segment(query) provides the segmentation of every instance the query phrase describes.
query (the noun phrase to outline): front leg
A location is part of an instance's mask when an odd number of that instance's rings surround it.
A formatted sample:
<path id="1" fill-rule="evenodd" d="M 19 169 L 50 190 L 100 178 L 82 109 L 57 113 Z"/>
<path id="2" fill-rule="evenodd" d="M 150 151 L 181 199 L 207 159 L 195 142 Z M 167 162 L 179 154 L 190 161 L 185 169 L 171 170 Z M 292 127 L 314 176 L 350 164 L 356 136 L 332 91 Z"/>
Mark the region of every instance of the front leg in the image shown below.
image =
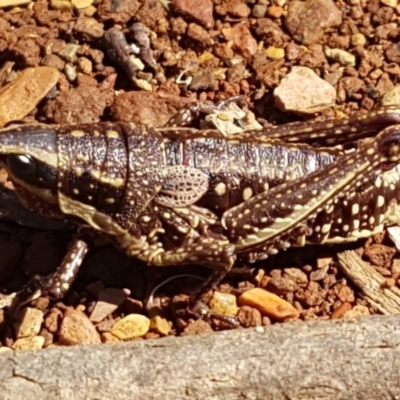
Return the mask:
<path id="1" fill-rule="evenodd" d="M 88 251 L 88 246 L 86 242 L 80 239 L 76 239 L 72 244 L 56 272 L 45 277 L 36 276 L 31 279 L 28 283 L 17 295 L 14 299 L 10 308 L 12 313 L 16 313 L 23 305 L 43 295 L 48 295 L 53 298 L 58 299 L 62 298 L 70 288 L 78 273 L 84 259 Z"/>

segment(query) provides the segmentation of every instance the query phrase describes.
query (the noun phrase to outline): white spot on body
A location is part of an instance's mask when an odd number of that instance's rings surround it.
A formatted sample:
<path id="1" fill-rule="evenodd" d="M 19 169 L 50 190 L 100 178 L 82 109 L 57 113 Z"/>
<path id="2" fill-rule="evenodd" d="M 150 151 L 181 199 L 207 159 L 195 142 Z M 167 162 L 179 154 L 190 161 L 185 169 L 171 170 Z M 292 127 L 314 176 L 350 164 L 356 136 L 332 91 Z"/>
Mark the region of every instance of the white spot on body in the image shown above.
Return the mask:
<path id="1" fill-rule="evenodd" d="M 248 187 L 244 189 L 242 195 L 244 201 L 245 201 L 251 198 L 253 194 L 252 188 Z"/>
<path id="2" fill-rule="evenodd" d="M 222 182 L 221 182 L 217 184 L 214 189 L 215 193 L 219 196 L 223 196 L 226 192 L 226 184 Z"/>

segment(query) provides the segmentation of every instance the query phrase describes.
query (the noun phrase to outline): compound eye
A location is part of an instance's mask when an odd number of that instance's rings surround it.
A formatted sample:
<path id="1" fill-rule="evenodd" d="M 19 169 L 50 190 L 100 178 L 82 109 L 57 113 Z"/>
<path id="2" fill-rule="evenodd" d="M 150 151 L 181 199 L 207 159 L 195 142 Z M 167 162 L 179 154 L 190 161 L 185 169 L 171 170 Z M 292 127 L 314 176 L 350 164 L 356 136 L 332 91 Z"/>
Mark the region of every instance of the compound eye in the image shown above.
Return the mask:
<path id="1" fill-rule="evenodd" d="M 11 174 L 19 178 L 24 179 L 36 176 L 37 168 L 36 163 L 34 159 L 27 155 L 16 154 L 12 154 L 7 157 L 6 162 Z"/>

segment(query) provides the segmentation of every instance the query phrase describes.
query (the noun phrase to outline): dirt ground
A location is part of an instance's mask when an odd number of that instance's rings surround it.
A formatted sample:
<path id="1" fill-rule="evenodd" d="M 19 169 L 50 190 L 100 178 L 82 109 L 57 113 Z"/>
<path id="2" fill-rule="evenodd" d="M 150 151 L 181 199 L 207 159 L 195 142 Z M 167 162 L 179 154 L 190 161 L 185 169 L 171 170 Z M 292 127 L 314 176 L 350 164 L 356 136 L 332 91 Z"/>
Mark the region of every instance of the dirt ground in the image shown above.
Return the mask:
<path id="1" fill-rule="evenodd" d="M 400 71 L 400 6 L 397 1 L 359 0 L 338 1 L 232 0 L 0 0 L 0 121 L 3 126 L 14 122 L 60 124 L 107 121 L 127 121 L 162 126 L 177 112 L 191 101 L 218 101 L 242 94 L 260 124 L 277 124 L 314 119 L 341 118 L 359 111 L 368 111 L 380 105 L 383 97 L 396 95 Z M 187 277 L 171 281 L 155 292 L 151 310 L 146 309 L 145 301 L 157 284 L 174 275 L 181 273 L 207 276 L 209 270 L 196 266 L 184 268 L 150 268 L 122 254 L 98 237 L 92 244 L 92 248 L 72 289 L 63 301 L 54 301 L 42 296 L 22 312 L 16 324 L 10 324 L 5 309 L 0 309 L 2 350 L 47 347 L 51 346 L 155 338 L 170 335 L 186 335 L 233 328 L 224 322 L 189 319 L 178 314 L 179 305 L 200 282 L 195 278 Z M 319 247 L 293 249 L 257 265 L 246 265 L 246 274 L 232 274 L 219 285 L 216 293 L 210 293 L 211 309 L 238 317 L 241 327 L 259 326 L 299 319 L 303 320 L 341 318 L 379 313 L 378 309 L 364 298 L 358 289 L 341 271 L 336 256 L 344 247 Z M 34 229 L 3 220 L 0 224 L 0 288 L 5 294 L 17 291 L 35 274 L 46 275 L 57 268 L 74 233 L 73 229 L 43 223 L 42 229 Z M 391 287 L 400 285 L 400 259 L 386 232 L 373 238 L 347 246 L 356 250 Z M 242 294 L 252 288 L 261 288 L 278 295 L 290 312 L 274 314 L 242 299 Z M 295 87 L 304 83 L 304 75 L 294 76 L 289 88 L 283 83 L 294 67 L 304 67 L 313 72 L 308 87 L 316 94 L 311 105 Z M 21 93 L 24 82 L 15 85 L 24 69 L 49 66 L 44 75 L 37 69 L 24 79 L 36 82 L 35 91 Z"/>

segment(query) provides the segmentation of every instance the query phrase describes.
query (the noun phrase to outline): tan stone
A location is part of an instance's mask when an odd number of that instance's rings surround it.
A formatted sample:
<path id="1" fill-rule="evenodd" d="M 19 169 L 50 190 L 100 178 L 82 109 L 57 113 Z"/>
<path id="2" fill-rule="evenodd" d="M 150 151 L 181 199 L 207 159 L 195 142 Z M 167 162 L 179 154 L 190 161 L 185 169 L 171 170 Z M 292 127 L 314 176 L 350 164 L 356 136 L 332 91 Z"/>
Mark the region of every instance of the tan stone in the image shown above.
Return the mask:
<path id="1" fill-rule="evenodd" d="M 57 82 L 59 78 L 59 71 L 52 67 L 43 66 L 41 67 L 27 68 L 19 74 L 15 80 L 4 87 L 0 89 L 0 128 L 12 121 L 21 120 L 32 111 L 41 100 L 46 96 L 49 91 Z"/>
<path id="2" fill-rule="evenodd" d="M 16 331 L 17 338 L 30 337 L 38 335 L 40 331 L 44 318 L 44 313 L 40 310 L 31 307 L 23 308 L 19 314 L 20 317 Z"/>
<path id="3" fill-rule="evenodd" d="M 31 0 L 0 0 L 0 8 L 12 7 L 24 5 L 29 4 Z"/>
<path id="4" fill-rule="evenodd" d="M 13 350 L 9 347 L 3 346 L 4 347 L 0 347 L 0 355 L 3 354 L 9 353 L 9 352 Z"/>
<path id="5" fill-rule="evenodd" d="M 274 92 L 275 105 L 282 111 L 291 111 L 303 114 L 313 114 L 324 110 L 335 104 L 336 98 L 336 91 L 334 87 L 324 80 L 319 77 L 311 68 L 300 67 L 293 67 L 290 73 L 283 78 Z"/>
<path id="6" fill-rule="evenodd" d="M 45 338 L 42 336 L 36 336 L 32 337 L 26 338 L 21 338 L 16 340 L 13 345 L 13 349 L 16 350 L 37 350 L 42 349 L 45 342 Z"/>
<path id="7" fill-rule="evenodd" d="M 159 315 L 155 315 L 155 316 L 151 318 L 150 329 L 154 332 L 161 334 L 159 335 L 167 336 L 169 333 L 171 329 L 171 323 L 167 320 Z"/>
<path id="8" fill-rule="evenodd" d="M 146 316 L 139 314 L 130 314 L 115 323 L 111 329 L 111 333 L 118 338 L 122 340 L 129 340 L 144 336 L 149 330 L 150 326 L 150 320 Z"/>
<path id="9" fill-rule="evenodd" d="M 342 314 L 342 317 L 345 318 L 357 318 L 370 315 L 370 311 L 369 311 L 368 307 L 361 305 L 356 305 L 350 310 L 349 310 Z"/>
<path id="10" fill-rule="evenodd" d="M 233 317 L 237 315 L 238 309 L 236 300 L 236 296 L 228 293 L 223 293 L 215 291 L 210 301 L 210 307 L 212 311 L 218 314 L 222 315 L 231 316 Z"/>
<path id="11" fill-rule="evenodd" d="M 249 290 L 245 292 L 240 296 L 239 301 L 241 305 L 247 305 L 254 308 L 258 309 L 261 313 L 266 315 L 274 319 L 278 320 L 282 320 L 288 318 L 299 318 L 299 311 L 295 308 L 289 303 L 285 300 L 276 295 L 265 290 L 260 288 L 255 288 Z"/>
<path id="12" fill-rule="evenodd" d="M 92 5 L 93 1 L 94 0 L 71 0 L 72 5 L 76 8 L 79 9 L 83 9 L 88 7 Z"/>

